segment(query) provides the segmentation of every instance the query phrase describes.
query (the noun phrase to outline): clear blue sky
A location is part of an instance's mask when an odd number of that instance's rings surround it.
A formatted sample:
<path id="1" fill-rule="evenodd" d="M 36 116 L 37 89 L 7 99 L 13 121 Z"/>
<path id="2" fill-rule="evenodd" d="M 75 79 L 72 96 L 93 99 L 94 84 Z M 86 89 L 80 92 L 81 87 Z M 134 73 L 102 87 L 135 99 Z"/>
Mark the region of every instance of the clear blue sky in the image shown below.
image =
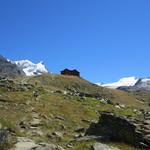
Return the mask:
<path id="1" fill-rule="evenodd" d="M 81 71 L 82 76 L 87 79 L 94 82 L 109 82 L 117 80 L 122 77 L 127 76 L 135 76 L 139 77 L 150 76 L 150 0 L 0 0 L 0 53 L 6 57 L 13 60 L 28 59 L 36 63 L 41 60 L 43 60 L 50 71 L 57 73 L 64 68 L 75 68 Z"/>

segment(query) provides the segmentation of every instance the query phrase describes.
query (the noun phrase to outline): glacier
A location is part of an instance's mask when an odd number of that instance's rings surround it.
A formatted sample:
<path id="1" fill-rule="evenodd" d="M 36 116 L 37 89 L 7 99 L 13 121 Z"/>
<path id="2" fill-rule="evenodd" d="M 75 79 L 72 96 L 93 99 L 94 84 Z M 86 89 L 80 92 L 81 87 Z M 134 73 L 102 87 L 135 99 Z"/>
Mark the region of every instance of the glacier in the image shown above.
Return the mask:
<path id="1" fill-rule="evenodd" d="M 97 85 L 102 86 L 107 88 L 116 89 L 120 87 L 122 87 L 127 86 L 125 87 L 134 86 L 139 80 L 139 78 L 133 77 L 124 77 L 126 78 L 122 78 L 118 81 L 113 83 L 103 84 L 99 83 L 101 84 L 97 83 L 96 82 Z"/>

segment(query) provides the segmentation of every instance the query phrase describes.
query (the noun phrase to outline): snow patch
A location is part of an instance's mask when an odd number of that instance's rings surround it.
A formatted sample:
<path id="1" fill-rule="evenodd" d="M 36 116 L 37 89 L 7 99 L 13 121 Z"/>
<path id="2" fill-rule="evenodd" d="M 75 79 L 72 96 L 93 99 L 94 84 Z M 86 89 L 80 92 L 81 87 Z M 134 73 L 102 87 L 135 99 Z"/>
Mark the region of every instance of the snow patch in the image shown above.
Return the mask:
<path id="1" fill-rule="evenodd" d="M 150 78 L 144 78 L 140 80 L 142 81 L 140 82 L 150 82 Z"/>

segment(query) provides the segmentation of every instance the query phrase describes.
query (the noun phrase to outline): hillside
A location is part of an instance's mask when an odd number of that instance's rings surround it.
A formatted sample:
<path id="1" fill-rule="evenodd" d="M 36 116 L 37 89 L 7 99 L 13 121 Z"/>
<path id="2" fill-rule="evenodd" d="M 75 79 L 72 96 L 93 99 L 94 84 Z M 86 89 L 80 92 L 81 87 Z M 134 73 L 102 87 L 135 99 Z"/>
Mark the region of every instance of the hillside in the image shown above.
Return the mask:
<path id="1" fill-rule="evenodd" d="M 102 99 L 102 98 L 111 100 L 112 101 L 115 103 L 122 103 L 126 105 L 133 106 L 142 106 L 142 102 L 138 101 L 134 96 L 133 94 L 119 90 L 115 90 L 109 89 L 102 87 L 96 85 L 82 78 L 80 78 L 72 76 L 67 76 L 52 74 L 48 74 L 46 75 L 31 77 L 29 77 L 23 80 L 26 81 L 28 83 L 35 85 L 42 86 L 47 89 L 54 91 L 60 90 L 65 91 L 69 91 L 77 95 L 78 94 L 82 95 L 83 96 L 98 98 Z"/>
<path id="2" fill-rule="evenodd" d="M 140 115 L 140 111 L 134 111 L 135 109 L 144 108 L 144 104 L 139 101 L 131 94 L 122 91 L 116 90 L 109 90 L 91 83 L 81 78 L 70 76 L 57 75 L 51 74 L 38 76 L 30 77 L 19 77 L 13 80 L 1 78 L 0 81 L 0 105 L 1 109 L 0 114 L 0 122 L 2 125 L 2 127 L 6 127 L 10 128 L 13 132 L 13 136 L 14 140 L 18 137 L 25 137 L 33 140 L 38 142 L 38 141 L 56 144 L 61 146 L 65 149 L 70 150 L 90 150 L 91 145 L 97 142 L 94 140 L 78 142 L 78 138 L 83 136 L 85 132 L 89 127 L 92 122 L 97 122 L 99 117 L 98 112 L 112 112 L 119 115 L 126 116 L 135 117 Z M 121 149 L 125 150 L 134 149 L 128 145 L 117 143 L 107 143 L 118 147 Z M 37 92 L 37 97 L 34 96 L 33 92 Z M 6 145 L 4 149 L 6 150 Z"/>

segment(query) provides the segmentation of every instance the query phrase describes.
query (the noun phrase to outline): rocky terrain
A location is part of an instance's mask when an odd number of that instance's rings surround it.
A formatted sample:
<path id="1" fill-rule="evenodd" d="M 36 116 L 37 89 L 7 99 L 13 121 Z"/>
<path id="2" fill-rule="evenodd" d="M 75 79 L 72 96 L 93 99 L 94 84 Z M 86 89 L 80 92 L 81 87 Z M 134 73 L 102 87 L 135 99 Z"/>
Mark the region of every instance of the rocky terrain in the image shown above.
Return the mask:
<path id="1" fill-rule="evenodd" d="M 125 140 L 121 144 L 119 139 L 117 143 L 112 140 L 107 138 L 107 134 L 104 136 L 100 134 L 98 135 L 86 135 L 87 131 L 89 131 L 91 124 L 96 123 L 98 120 L 100 112 L 112 112 L 116 115 L 137 118 L 142 116 L 144 112 L 148 111 L 147 109 L 142 111 L 141 108 L 145 109 L 147 105 L 134 98 L 132 94 L 121 91 L 113 90 L 109 90 L 91 83 L 81 78 L 70 76 L 48 74 L 46 75 L 27 77 L 19 77 L 11 79 L 9 78 L 0 78 L 0 118 L 1 129 L 0 136 L 2 142 L 1 145 L 1 149 L 18 150 L 20 149 L 25 150 L 30 150 L 34 149 L 41 150 L 51 149 L 80 150 L 91 150 L 108 149 L 112 150 L 123 149 L 123 150 L 134 149 L 134 145 L 130 146 Z"/>
<path id="2" fill-rule="evenodd" d="M 22 76 L 26 74 L 17 66 L 18 65 L 13 64 L 2 56 L 0 54 L 0 76 L 7 77 L 5 76 L 9 77 L 12 76 L 10 77 L 18 76 Z"/>
<path id="3" fill-rule="evenodd" d="M 5 72 L 1 72 L 0 83 L 0 150 L 128 150 L 149 149 L 150 120 L 149 115 L 150 110 L 149 103 L 150 96 L 140 93 L 136 93 L 115 89 L 108 89 L 92 83 L 80 77 L 45 73 L 37 76 L 33 76 L 17 75 L 13 76 L 9 74 L 5 77 Z M 1 58 L 2 62 L 10 64 L 6 59 Z M 140 99 L 147 99 L 145 100 Z"/>
<path id="4" fill-rule="evenodd" d="M 111 113 L 101 113 L 100 120 L 98 123 L 94 123 L 90 125 L 92 126 L 88 129 L 86 134 L 89 135 L 106 136 L 110 138 L 112 140 L 123 141 L 141 149 L 149 150 L 150 148 L 150 115 L 149 113 L 145 114 L 142 115 L 145 115 L 141 118 L 129 118 L 125 117 L 117 116 Z"/>

